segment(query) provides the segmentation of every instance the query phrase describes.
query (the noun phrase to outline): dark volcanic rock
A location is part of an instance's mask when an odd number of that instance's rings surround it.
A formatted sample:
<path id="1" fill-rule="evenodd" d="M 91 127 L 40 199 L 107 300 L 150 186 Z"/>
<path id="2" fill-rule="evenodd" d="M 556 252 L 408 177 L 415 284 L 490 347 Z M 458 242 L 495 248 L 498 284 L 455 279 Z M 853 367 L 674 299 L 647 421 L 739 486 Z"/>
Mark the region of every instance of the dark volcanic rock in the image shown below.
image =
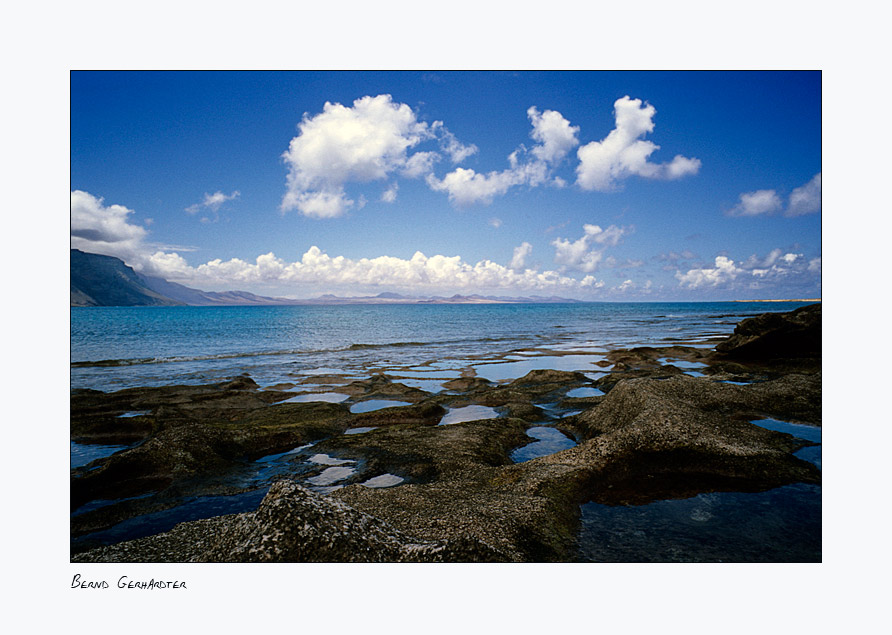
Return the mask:
<path id="1" fill-rule="evenodd" d="M 350 425 L 351 416 L 345 405 L 325 403 L 293 403 L 269 405 L 289 394 L 257 390 L 257 385 L 248 376 L 217 384 L 122 390 L 115 393 L 81 392 L 72 395 L 71 439 L 91 442 L 127 439 L 142 433 L 146 439 L 136 446 L 72 471 L 71 488 L 72 510 L 96 498 L 115 500 L 160 490 L 185 479 L 216 474 L 251 460 L 344 432 Z M 151 416 L 118 418 L 120 412 L 145 409 L 151 410 Z"/>
<path id="2" fill-rule="evenodd" d="M 821 303 L 798 308 L 790 313 L 768 313 L 741 321 L 735 329 L 734 334 L 725 341 L 716 346 L 717 355 L 730 359 L 747 360 L 769 360 L 788 358 L 795 359 L 804 358 L 819 359 L 821 355 Z"/>
<path id="3" fill-rule="evenodd" d="M 469 392 L 482 390 L 488 388 L 493 384 L 490 381 L 480 377 L 460 377 L 462 378 L 453 379 L 443 383 L 443 388 L 450 391 L 465 392 Z"/>
<path id="4" fill-rule="evenodd" d="M 541 400 L 547 397 L 557 397 L 559 393 L 563 393 L 572 388 L 592 383 L 583 373 L 572 371 L 562 371 L 545 369 L 531 371 L 524 376 L 504 385 L 494 385 L 482 386 L 476 391 L 471 394 L 475 403 L 486 406 L 495 407 L 511 404 L 514 409 L 518 408 L 518 404 L 530 403 L 534 400 Z"/>
<path id="5" fill-rule="evenodd" d="M 496 466 L 510 464 L 509 455 L 514 448 L 533 441 L 524 433 L 529 424 L 519 419 L 488 419 L 434 427 L 406 425 L 384 427 L 362 435 L 343 435 L 320 442 L 316 447 L 321 452 L 361 458 L 366 462 L 366 476 L 371 477 L 387 472 L 394 473 L 415 482 L 428 482 L 459 472 L 470 470 L 480 466 Z"/>
<path id="6" fill-rule="evenodd" d="M 378 374 L 368 379 L 354 381 L 338 388 L 337 392 L 350 395 L 354 397 L 360 397 L 364 400 L 369 399 L 395 399 L 415 403 L 430 397 L 431 394 L 414 387 L 410 387 L 398 382 L 394 382 L 388 375 Z"/>
<path id="7" fill-rule="evenodd" d="M 353 425 L 358 426 L 376 426 L 406 424 L 436 425 L 446 412 L 442 405 L 427 402 L 417 405 L 390 407 L 355 415 Z"/>

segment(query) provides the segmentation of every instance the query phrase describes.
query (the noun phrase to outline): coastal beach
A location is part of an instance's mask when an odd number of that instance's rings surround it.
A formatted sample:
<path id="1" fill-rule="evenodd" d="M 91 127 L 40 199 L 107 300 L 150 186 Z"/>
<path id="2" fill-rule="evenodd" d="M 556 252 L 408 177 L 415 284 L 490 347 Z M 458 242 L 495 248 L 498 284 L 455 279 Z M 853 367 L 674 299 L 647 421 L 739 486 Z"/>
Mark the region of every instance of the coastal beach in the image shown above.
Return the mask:
<path id="1" fill-rule="evenodd" d="M 583 303 L 537 305 L 89 308 L 72 310 L 72 561 L 366 561 L 819 562 L 821 558 L 820 429 L 820 306 L 801 303 Z M 257 532 L 287 531 L 288 518 L 304 518 L 311 528 L 267 549 L 248 548 Z"/>

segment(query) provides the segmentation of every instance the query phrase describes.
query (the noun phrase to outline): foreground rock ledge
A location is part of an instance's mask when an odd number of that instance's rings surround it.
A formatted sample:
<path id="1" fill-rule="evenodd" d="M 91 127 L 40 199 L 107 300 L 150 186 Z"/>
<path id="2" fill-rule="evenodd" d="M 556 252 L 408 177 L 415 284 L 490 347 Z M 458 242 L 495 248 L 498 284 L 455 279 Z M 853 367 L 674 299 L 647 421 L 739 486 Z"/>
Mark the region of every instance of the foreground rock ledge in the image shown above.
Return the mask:
<path id="1" fill-rule="evenodd" d="M 572 423 L 583 441 L 576 447 L 521 464 L 493 465 L 467 459 L 434 481 L 378 490 L 352 485 L 323 497 L 291 483 L 275 484 L 257 512 L 181 524 L 165 534 L 94 550 L 74 557 L 75 561 L 242 561 L 371 562 L 432 561 L 559 561 L 572 559 L 579 502 L 590 500 L 611 504 L 639 504 L 662 498 L 685 497 L 708 491 L 759 491 L 795 482 L 820 483 L 819 469 L 791 455 L 806 442 L 750 424 L 747 417 L 788 414 L 790 406 L 798 410 L 796 395 L 807 401 L 820 394 L 820 375 L 787 377 L 746 387 L 719 384 L 684 376 L 663 380 L 639 379 L 620 382 L 599 405 L 577 416 Z M 432 441 L 428 448 L 419 448 L 415 460 L 431 460 L 430 455 L 449 452 Z M 467 423 L 470 433 L 476 425 L 496 425 L 492 421 Z M 406 426 L 405 434 L 418 434 L 417 428 Z M 449 431 L 426 427 L 434 435 Z"/>
<path id="2" fill-rule="evenodd" d="M 273 485 L 256 512 L 225 516 L 182 524 L 162 535 L 97 549 L 73 558 L 79 562 L 136 561 L 196 562 L 481 562 L 505 560 L 504 555 L 478 540 L 468 536 L 447 540 L 420 542 L 396 530 L 383 521 L 353 509 L 341 502 L 315 494 L 292 482 L 281 481 Z"/>

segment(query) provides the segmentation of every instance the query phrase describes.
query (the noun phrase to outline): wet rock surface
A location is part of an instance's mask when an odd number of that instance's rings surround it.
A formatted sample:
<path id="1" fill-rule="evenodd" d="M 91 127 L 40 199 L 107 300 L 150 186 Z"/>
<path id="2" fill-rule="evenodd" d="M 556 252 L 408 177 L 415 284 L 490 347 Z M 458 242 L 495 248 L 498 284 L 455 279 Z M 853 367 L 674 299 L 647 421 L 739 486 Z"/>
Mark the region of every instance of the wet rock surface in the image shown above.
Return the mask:
<path id="1" fill-rule="evenodd" d="M 72 440 L 135 443 L 134 447 L 72 471 L 72 509 L 105 498 L 113 503 L 72 517 L 73 536 L 176 503 L 179 498 L 241 491 L 230 475 L 254 459 L 313 443 L 313 450 L 349 463 L 356 469 L 326 496 L 289 481 L 274 483 L 258 511 L 183 523 L 168 532 L 73 555 L 79 561 L 557 561 L 573 559 L 581 502 L 629 505 L 719 491 L 756 492 L 792 483 L 820 483 L 820 469 L 792 454 L 810 442 L 748 423 L 766 417 L 814 425 L 821 424 L 820 305 L 780 316 L 745 319 L 732 336 L 712 350 L 681 346 L 620 350 L 609 353 L 610 373 L 594 381 L 579 372 L 535 370 L 511 382 L 495 383 L 469 376 L 446 383 L 446 392 L 433 395 L 380 374 L 335 388 L 350 398 L 344 403 L 280 403 L 295 393 L 261 389 L 247 376 L 215 385 L 133 389 L 114 393 L 72 392 Z M 511 452 L 534 441 L 525 431 L 537 425 L 552 425 L 576 438 L 577 446 L 514 465 Z M 501 417 L 437 426 L 446 409 L 469 405 L 495 407 Z M 349 406 L 370 399 L 397 400 L 411 404 L 354 414 Z M 370 488 L 360 483 L 389 473 L 403 479 L 396 487 Z M 571 388 L 598 386 L 607 394 L 573 399 L 565 396 Z M 555 404 L 581 412 L 558 419 L 550 413 Z M 767 346 L 788 356 L 765 359 Z M 360 434 L 344 434 L 349 428 L 375 428 Z M 785 333 L 791 339 L 785 349 L 776 343 Z"/>

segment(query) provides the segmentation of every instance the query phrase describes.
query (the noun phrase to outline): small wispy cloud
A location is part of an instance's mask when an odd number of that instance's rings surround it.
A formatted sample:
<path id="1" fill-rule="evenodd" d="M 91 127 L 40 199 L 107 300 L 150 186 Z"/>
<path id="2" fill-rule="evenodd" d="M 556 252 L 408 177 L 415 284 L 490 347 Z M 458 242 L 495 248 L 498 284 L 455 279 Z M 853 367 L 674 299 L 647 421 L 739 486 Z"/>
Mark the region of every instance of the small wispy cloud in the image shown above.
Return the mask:
<path id="1" fill-rule="evenodd" d="M 397 183 L 393 182 L 382 194 L 381 197 L 381 201 L 388 203 L 392 203 L 396 200 L 399 187 Z"/>
<path id="2" fill-rule="evenodd" d="M 227 196 L 221 190 L 211 194 L 205 193 L 203 200 L 186 208 L 185 211 L 190 214 L 196 214 L 201 211 L 208 210 L 215 216 L 212 220 L 210 217 L 203 217 L 201 222 L 209 222 L 218 220 L 218 216 L 219 210 L 224 203 L 239 198 L 240 192 L 237 189 Z"/>

